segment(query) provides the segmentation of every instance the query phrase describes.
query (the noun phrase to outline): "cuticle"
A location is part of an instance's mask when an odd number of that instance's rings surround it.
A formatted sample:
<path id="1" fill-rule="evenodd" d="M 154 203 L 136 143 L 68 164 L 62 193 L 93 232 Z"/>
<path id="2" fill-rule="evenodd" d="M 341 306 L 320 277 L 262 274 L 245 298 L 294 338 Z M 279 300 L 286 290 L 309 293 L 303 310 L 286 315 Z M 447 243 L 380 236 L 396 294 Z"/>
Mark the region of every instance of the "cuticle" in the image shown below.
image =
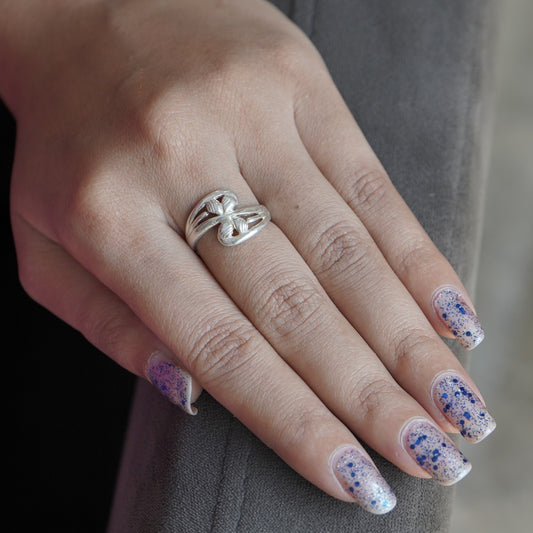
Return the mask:
<path id="1" fill-rule="evenodd" d="M 431 299 L 433 305 L 438 295 L 446 290 L 449 290 L 461 297 L 464 298 L 463 294 L 458 289 L 455 285 L 446 284 L 438 287 L 434 290 L 432 294 Z"/>
<path id="2" fill-rule="evenodd" d="M 464 381 L 464 380 L 458 372 L 452 369 L 448 369 L 439 372 L 435 375 L 430 385 L 429 389 L 430 393 L 430 397 L 433 398 L 433 395 L 435 387 L 437 383 L 442 377 L 446 375 L 452 377 L 450 376 L 455 376 Z"/>
<path id="3" fill-rule="evenodd" d="M 344 487 L 336 474 L 336 467 L 342 455 L 341 452 L 343 450 L 347 451 L 352 449 L 359 451 L 355 445 L 351 445 L 341 445 L 336 448 L 330 455 L 328 462 L 328 464 L 330 471 L 333 475 L 335 482 L 340 490 L 345 497 L 347 494 L 345 487 Z M 352 499 L 348 493 L 349 500 L 346 501 L 352 501 L 353 497 Z"/>
<path id="4" fill-rule="evenodd" d="M 418 420 L 433 425 L 427 418 L 419 415 L 415 415 L 407 420 L 402 427 L 399 432 L 399 437 L 401 446 L 406 452 L 407 454 L 407 450 L 405 450 L 404 441 L 404 435 L 407 429 L 413 422 Z"/>
<path id="5" fill-rule="evenodd" d="M 369 456 L 362 450 L 359 449 L 356 445 L 352 444 L 345 444 L 337 447 L 330 455 L 328 462 L 331 470 L 334 470 L 335 466 L 335 458 L 340 455 L 341 449 L 346 451 L 350 450 L 354 450 L 373 462 Z"/>
<path id="6" fill-rule="evenodd" d="M 161 353 L 160 350 L 153 350 L 155 351 L 151 352 L 147 359 L 143 369 L 143 373 L 146 380 L 147 379 L 150 383 L 151 381 L 150 376 L 149 371 L 150 373 L 150 364 L 152 359 L 156 354 Z"/>
<path id="7" fill-rule="evenodd" d="M 413 462 L 418 466 L 420 472 L 424 472 L 426 478 L 431 478 L 431 475 L 418 465 L 406 448 L 404 440 L 404 436 L 408 428 L 416 421 L 426 422 L 429 424 L 433 425 L 426 417 L 418 416 L 418 415 L 410 418 L 406 421 L 402 427 L 399 432 L 399 440 L 400 446 L 403 451 L 412 463 Z"/>

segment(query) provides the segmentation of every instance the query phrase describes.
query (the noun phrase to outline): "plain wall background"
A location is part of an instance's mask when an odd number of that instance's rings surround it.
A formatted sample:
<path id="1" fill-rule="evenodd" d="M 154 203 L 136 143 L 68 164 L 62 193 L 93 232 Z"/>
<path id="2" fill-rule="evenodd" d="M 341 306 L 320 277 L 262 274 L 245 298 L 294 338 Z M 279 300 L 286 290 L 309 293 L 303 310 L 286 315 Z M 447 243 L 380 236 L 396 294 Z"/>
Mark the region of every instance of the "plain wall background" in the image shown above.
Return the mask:
<path id="1" fill-rule="evenodd" d="M 507 0 L 500 2 L 501 16 L 497 49 L 496 90 L 492 153 L 487 191 L 485 223 L 477 288 L 476 307 L 486 331 L 486 339 L 471 355 L 471 372 L 498 424 L 496 431 L 484 441 L 476 445 L 463 444 L 462 448 L 473 464 L 472 472 L 457 486 L 453 533 L 475 532 L 492 533 L 532 531 L 533 525 L 533 303 L 533 2 L 529 0 Z"/>

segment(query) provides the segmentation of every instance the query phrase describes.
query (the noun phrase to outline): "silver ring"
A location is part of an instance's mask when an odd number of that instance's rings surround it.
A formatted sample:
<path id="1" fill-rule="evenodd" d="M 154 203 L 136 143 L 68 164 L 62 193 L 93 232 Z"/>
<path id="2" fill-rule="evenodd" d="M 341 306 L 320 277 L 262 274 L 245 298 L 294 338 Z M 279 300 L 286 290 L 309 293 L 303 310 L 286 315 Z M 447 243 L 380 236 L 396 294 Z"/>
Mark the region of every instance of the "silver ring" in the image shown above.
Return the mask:
<path id="1" fill-rule="evenodd" d="M 186 239 L 191 248 L 196 249 L 196 244 L 202 236 L 218 224 L 218 241 L 225 246 L 234 246 L 250 238 L 264 228 L 271 218 L 268 210 L 265 206 L 259 205 L 247 207 L 238 207 L 238 199 L 235 193 L 229 190 L 216 190 L 203 198 L 192 210 L 187 220 L 186 227 Z"/>

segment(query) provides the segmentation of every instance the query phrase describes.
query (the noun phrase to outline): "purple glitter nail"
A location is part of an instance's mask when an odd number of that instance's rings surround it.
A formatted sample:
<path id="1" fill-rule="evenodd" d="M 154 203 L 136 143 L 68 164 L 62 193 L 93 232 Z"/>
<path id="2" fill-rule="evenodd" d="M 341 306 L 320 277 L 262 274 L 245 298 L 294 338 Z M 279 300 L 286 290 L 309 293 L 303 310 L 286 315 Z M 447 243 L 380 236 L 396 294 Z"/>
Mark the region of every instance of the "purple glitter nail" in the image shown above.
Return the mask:
<path id="1" fill-rule="evenodd" d="M 338 460 L 334 468 L 335 475 L 348 494 L 362 507 L 366 510 L 374 514 L 383 514 L 392 510 L 396 504 L 396 498 L 393 492 L 371 461 L 366 458 L 363 454 L 354 448 L 347 448 L 342 454 Z"/>
<path id="2" fill-rule="evenodd" d="M 168 400 L 182 408 L 187 413 L 193 415 L 197 414 L 197 409 L 191 406 L 191 399 L 192 379 L 190 375 L 177 366 L 170 362 L 159 352 L 155 352 L 150 358 L 148 365 L 147 374 L 150 381 Z"/>
<path id="3" fill-rule="evenodd" d="M 410 423 L 404 431 L 402 439 L 406 451 L 416 460 L 418 464 L 438 482 L 443 485 L 451 485 L 457 482 L 467 475 L 471 469 L 471 464 L 444 433 L 434 425 L 423 419 L 416 419 Z"/>
<path id="4" fill-rule="evenodd" d="M 478 319 L 475 314 L 458 292 L 448 288 L 440 291 L 434 299 L 434 306 L 439 316 L 447 327 L 462 345 L 466 349 L 472 349 L 482 342 L 484 335 L 484 331 Z"/>

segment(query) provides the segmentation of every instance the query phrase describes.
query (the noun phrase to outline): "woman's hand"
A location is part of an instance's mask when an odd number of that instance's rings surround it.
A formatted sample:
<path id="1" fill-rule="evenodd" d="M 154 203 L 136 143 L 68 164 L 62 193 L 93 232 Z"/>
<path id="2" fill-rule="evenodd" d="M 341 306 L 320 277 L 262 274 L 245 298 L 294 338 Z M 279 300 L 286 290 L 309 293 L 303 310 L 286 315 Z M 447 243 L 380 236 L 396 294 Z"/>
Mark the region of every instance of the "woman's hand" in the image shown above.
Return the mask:
<path id="1" fill-rule="evenodd" d="M 204 387 L 299 473 L 335 498 L 358 502 L 371 512 L 382 513 L 393 508 L 396 499 L 355 436 L 407 473 L 451 485 L 468 473 L 470 465 L 442 431 L 461 431 L 471 442 L 483 439 L 495 426 L 470 378 L 439 336 L 457 337 L 468 349 L 477 345 L 483 334 L 463 285 L 400 198 L 339 95 L 319 55 L 307 38 L 269 3 L 259 0 L 94 1 L 90 2 L 28 2 L 7 8 L 0 44 L 6 71 L 0 91 L 17 119 L 18 135 L 12 187 L 12 219 L 22 282 L 27 292 L 129 371 L 147 378 L 187 411 L 194 412 L 191 402 Z M 273 221 L 254 237 L 231 249 L 219 245 L 214 231 L 201 238 L 196 254 L 183 239 L 187 216 L 199 199 L 218 188 L 234 190 L 242 205 L 265 204 Z"/>

